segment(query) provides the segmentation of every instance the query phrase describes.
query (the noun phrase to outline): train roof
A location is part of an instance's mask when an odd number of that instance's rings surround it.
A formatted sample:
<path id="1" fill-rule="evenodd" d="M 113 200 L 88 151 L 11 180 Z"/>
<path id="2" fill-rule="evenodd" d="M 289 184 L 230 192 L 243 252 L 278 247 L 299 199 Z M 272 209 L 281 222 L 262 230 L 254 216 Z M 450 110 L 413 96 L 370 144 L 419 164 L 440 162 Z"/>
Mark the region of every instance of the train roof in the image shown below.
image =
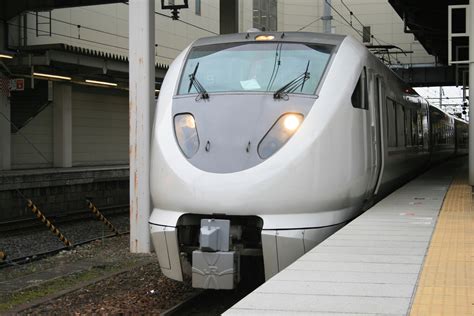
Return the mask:
<path id="1" fill-rule="evenodd" d="M 338 46 L 341 44 L 346 37 L 346 35 L 306 32 L 246 32 L 244 33 L 238 33 L 214 36 L 201 38 L 195 41 L 192 45 L 193 47 L 198 46 L 227 43 L 248 42 L 257 42 L 256 38 L 261 35 L 272 36 L 271 42 L 300 42 L 320 44 L 326 44 Z"/>

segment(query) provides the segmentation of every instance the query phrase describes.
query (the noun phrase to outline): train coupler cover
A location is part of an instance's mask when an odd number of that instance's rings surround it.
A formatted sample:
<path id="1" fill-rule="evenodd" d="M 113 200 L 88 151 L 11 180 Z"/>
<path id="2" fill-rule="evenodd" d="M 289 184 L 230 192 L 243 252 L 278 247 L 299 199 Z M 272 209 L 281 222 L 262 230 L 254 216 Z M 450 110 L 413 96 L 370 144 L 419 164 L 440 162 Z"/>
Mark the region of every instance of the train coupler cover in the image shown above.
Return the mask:
<path id="1" fill-rule="evenodd" d="M 213 289 L 232 289 L 236 287 L 239 277 L 239 254 L 234 251 L 229 251 L 230 227 L 230 221 L 219 219 L 202 219 L 200 231 L 200 250 L 193 251 L 192 266 L 192 286 L 196 288 Z"/>
<path id="2" fill-rule="evenodd" d="M 239 255 L 236 251 L 224 252 L 204 252 L 197 250 L 193 252 L 192 281 L 192 285 L 194 288 L 215 289 L 233 289 L 237 286 L 239 273 Z"/>

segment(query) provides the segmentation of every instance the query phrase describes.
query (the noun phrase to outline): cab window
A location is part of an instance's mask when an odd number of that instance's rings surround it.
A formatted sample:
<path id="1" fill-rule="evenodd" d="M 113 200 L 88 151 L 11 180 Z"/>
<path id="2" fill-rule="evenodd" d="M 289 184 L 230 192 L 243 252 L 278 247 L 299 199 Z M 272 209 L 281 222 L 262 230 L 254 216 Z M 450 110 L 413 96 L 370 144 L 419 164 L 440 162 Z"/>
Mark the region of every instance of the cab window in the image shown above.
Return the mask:
<path id="1" fill-rule="evenodd" d="M 367 74 L 366 67 L 364 67 L 362 71 L 357 84 L 351 98 L 352 104 L 354 108 L 366 109 L 367 111 L 368 107 L 368 89 Z"/>

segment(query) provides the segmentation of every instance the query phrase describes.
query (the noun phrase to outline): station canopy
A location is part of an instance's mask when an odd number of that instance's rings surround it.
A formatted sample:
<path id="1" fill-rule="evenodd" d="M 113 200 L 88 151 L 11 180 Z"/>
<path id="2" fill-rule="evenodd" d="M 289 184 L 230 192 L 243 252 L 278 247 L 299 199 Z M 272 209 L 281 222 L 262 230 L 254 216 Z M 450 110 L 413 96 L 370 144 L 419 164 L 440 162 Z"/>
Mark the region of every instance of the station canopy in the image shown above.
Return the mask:
<path id="1" fill-rule="evenodd" d="M 116 0 L 2 0 L 0 3 L 0 19 L 8 20 L 26 11 L 45 11 L 62 8 L 84 6 L 106 4 L 124 2 Z"/>
<path id="2" fill-rule="evenodd" d="M 423 46 L 429 54 L 436 56 L 439 63 L 444 64 L 448 64 L 448 6 L 453 5 L 464 5 L 469 4 L 469 0 L 458 0 L 438 1 L 428 0 L 389 0 L 389 2 L 398 14 L 405 22 L 405 32 L 413 33 L 416 38 Z M 459 19 L 454 23 L 462 23 Z"/>

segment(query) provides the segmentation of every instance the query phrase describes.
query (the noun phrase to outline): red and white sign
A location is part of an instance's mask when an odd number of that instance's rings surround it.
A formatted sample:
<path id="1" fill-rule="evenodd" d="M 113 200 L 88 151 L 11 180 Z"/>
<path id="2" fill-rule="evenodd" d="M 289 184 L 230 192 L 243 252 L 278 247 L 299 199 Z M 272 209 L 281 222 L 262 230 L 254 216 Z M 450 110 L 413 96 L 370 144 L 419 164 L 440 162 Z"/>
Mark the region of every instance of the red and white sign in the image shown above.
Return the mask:
<path id="1" fill-rule="evenodd" d="M 10 82 L 10 91 L 24 91 L 25 85 L 24 79 L 11 79 Z"/>

